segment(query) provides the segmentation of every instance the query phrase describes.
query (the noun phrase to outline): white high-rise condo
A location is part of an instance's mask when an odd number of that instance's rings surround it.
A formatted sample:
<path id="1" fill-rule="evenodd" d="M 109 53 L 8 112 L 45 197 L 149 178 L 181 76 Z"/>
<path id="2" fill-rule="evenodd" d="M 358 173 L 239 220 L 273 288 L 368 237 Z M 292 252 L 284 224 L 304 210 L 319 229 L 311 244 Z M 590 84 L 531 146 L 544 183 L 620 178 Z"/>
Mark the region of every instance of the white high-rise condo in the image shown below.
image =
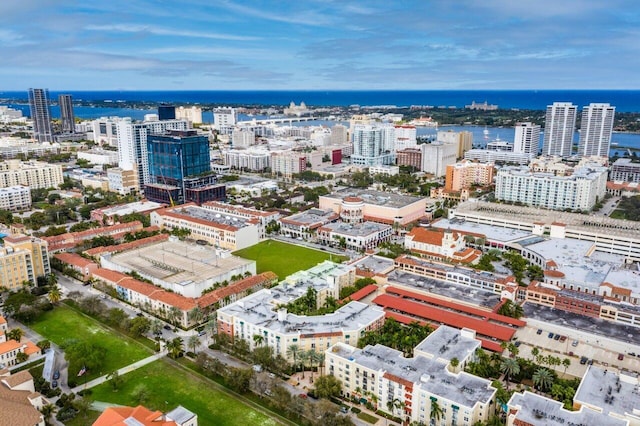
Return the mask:
<path id="1" fill-rule="evenodd" d="M 537 155 L 539 147 L 540 131 L 540 125 L 535 124 L 528 122 L 521 123 L 517 123 L 515 129 L 514 148 L 512 152 Z"/>
<path id="2" fill-rule="evenodd" d="M 555 102 L 547 107 L 545 125 L 543 151 L 543 155 L 567 157 L 571 156 L 572 150 L 573 135 L 575 130 L 575 126 L 577 111 L 577 106 L 569 102 Z"/>
<path id="3" fill-rule="evenodd" d="M 382 124 L 376 124 L 374 125 L 355 125 L 352 133 L 353 153 L 351 160 L 353 164 L 370 166 L 381 165 L 392 165 L 395 161 L 395 129 L 392 125 Z"/>
<path id="4" fill-rule="evenodd" d="M 582 157 L 593 156 L 608 157 L 609 153 L 614 121 L 615 108 L 607 103 L 592 103 L 588 106 L 584 107 L 582 114 L 580 139 L 579 144 L 578 155 Z"/>

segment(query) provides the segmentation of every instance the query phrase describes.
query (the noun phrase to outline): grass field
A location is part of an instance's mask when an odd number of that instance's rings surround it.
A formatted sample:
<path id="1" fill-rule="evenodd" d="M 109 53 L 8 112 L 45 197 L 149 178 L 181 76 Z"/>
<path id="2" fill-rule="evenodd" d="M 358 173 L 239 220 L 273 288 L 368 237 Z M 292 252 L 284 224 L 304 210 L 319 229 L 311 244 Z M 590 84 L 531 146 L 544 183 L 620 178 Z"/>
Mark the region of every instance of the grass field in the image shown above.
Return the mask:
<path id="1" fill-rule="evenodd" d="M 379 419 L 379 418 L 364 412 L 361 412 L 357 414 L 357 417 L 362 420 L 368 422 L 366 423 L 375 424 Z"/>
<path id="2" fill-rule="evenodd" d="M 152 355 L 153 351 L 139 343 L 105 327 L 93 319 L 83 315 L 64 305 L 60 305 L 53 310 L 45 313 L 30 327 L 37 332 L 54 343 L 61 345 L 70 339 L 76 339 L 100 345 L 105 350 L 102 371 L 88 371 L 87 376 L 88 380 L 110 372 Z M 69 372 L 69 380 L 75 378 L 82 365 L 70 365 Z"/>
<path id="3" fill-rule="evenodd" d="M 274 240 L 267 240 L 253 246 L 234 252 L 235 255 L 248 259 L 255 260 L 257 264 L 257 273 L 261 273 L 267 271 L 271 271 L 278 275 L 281 280 L 295 272 L 312 267 L 325 260 L 332 260 L 338 262 L 342 262 L 348 257 L 333 255 L 327 252 L 307 248 Z"/>
<path id="4" fill-rule="evenodd" d="M 133 397 L 137 387 L 144 386 L 148 394 L 148 398 L 141 402 L 149 408 L 168 412 L 180 404 L 198 415 L 198 423 L 202 426 L 225 425 L 249 425 L 266 426 L 277 425 L 276 421 L 246 405 L 232 396 L 226 394 L 212 386 L 211 382 L 175 366 L 165 360 L 159 360 L 127 374 L 122 376 L 123 383 L 116 393 L 108 382 L 93 388 L 90 396 L 92 400 L 131 406 L 136 406 L 140 402 Z"/>

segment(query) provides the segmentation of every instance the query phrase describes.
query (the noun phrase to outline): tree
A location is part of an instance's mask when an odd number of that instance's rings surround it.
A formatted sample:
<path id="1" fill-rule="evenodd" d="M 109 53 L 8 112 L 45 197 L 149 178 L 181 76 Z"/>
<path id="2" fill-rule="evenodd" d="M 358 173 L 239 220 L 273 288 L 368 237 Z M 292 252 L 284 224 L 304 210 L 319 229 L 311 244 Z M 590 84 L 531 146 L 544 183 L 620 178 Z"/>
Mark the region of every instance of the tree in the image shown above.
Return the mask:
<path id="1" fill-rule="evenodd" d="M 236 391 L 240 393 L 244 393 L 248 392 L 250 388 L 250 384 L 254 374 L 253 368 L 231 368 L 226 376 L 226 380 L 230 387 Z"/>
<path id="2" fill-rule="evenodd" d="M 75 340 L 63 346 L 65 353 L 65 357 L 78 371 L 84 366 L 88 370 L 98 371 L 104 362 L 106 350 L 102 347 L 95 343 Z"/>
<path id="3" fill-rule="evenodd" d="M 156 338 L 156 340 L 158 340 L 162 333 L 162 324 L 158 319 L 154 319 L 151 323 L 151 332 L 153 333 Z"/>
<path id="4" fill-rule="evenodd" d="M 183 351 L 183 342 L 181 338 L 180 337 L 176 337 L 169 341 L 166 346 L 168 353 L 171 358 L 176 359 L 180 356 Z"/>
<path id="5" fill-rule="evenodd" d="M 501 370 L 505 375 L 505 379 L 507 386 L 507 390 L 509 383 L 509 378 L 519 374 L 520 372 L 520 365 L 515 359 L 511 358 L 507 358 L 503 360 L 501 366 Z"/>
<path id="6" fill-rule="evenodd" d="M 301 350 L 299 346 L 295 344 L 291 344 L 287 349 L 286 353 L 288 358 L 293 358 L 293 366 L 295 372 L 296 370 L 298 357 L 300 356 L 301 352 Z"/>
<path id="7" fill-rule="evenodd" d="M 542 391 L 549 389 L 554 383 L 554 379 L 553 375 L 549 369 L 540 367 L 533 373 L 532 380 L 534 385 Z"/>
<path id="8" fill-rule="evenodd" d="M 7 338 L 10 340 L 14 340 L 18 342 L 20 342 L 24 334 L 23 330 L 19 328 L 15 328 L 6 333 Z"/>
<path id="9" fill-rule="evenodd" d="M 430 423 L 432 426 L 436 424 L 436 422 L 440 420 L 443 414 L 443 410 L 442 409 L 438 403 L 437 400 L 431 400 L 430 409 Z"/>
<path id="10" fill-rule="evenodd" d="M 149 397 L 149 393 L 148 389 L 146 385 L 142 383 L 140 383 L 133 389 L 132 394 L 131 393 L 133 399 L 137 404 L 142 405 L 147 401 Z"/>
<path id="11" fill-rule="evenodd" d="M 321 376 L 316 379 L 314 385 L 314 392 L 318 397 L 330 399 L 330 398 L 339 396 L 342 389 L 342 385 L 340 380 L 331 375 L 324 375 L 326 376 Z"/>
<path id="12" fill-rule="evenodd" d="M 273 348 L 266 346 L 261 346 L 255 348 L 252 354 L 252 358 L 255 364 L 258 364 L 266 368 L 271 370 L 274 366 L 273 357 Z"/>
<path id="13" fill-rule="evenodd" d="M 50 289 L 48 296 L 50 302 L 55 305 L 56 304 L 60 301 L 61 297 L 61 294 L 60 287 L 56 285 Z"/>
<path id="14" fill-rule="evenodd" d="M 173 306 L 171 306 L 167 314 L 167 316 L 170 322 L 175 326 L 176 326 L 178 321 L 182 315 L 182 313 L 177 307 Z"/>
<path id="15" fill-rule="evenodd" d="M 566 371 L 571 364 L 571 360 L 569 358 L 565 358 L 562 360 L 562 364 L 564 368 L 563 377 L 565 373 L 566 375 Z"/>
<path id="16" fill-rule="evenodd" d="M 76 399 L 73 403 L 73 407 L 77 410 L 79 415 L 83 415 L 81 416 L 86 419 L 87 417 L 88 411 L 90 410 L 92 402 L 91 400 L 84 396 L 83 397 Z"/>
<path id="17" fill-rule="evenodd" d="M 46 276 L 47 281 L 47 285 L 48 285 L 51 287 L 53 287 L 57 285 L 58 281 L 58 276 L 54 273 L 52 272 Z"/>
<path id="18" fill-rule="evenodd" d="M 455 357 L 451 359 L 450 363 L 452 368 L 457 368 L 459 364 L 459 359 Z"/>
<path id="19" fill-rule="evenodd" d="M 44 418 L 45 424 L 50 424 L 49 420 L 54 413 L 56 409 L 56 406 L 50 403 L 44 405 L 40 408 L 40 412 L 41 412 Z"/>
<path id="20" fill-rule="evenodd" d="M 264 338 L 262 335 L 258 334 L 255 334 L 251 337 L 253 337 L 254 347 L 258 347 L 259 346 L 264 342 Z"/>
<path id="21" fill-rule="evenodd" d="M 142 336 L 150 330 L 151 326 L 151 322 L 148 318 L 141 316 L 143 317 L 136 317 L 130 320 L 129 327 L 129 332 L 134 336 Z"/>
<path id="22" fill-rule="evenodd" d="M 200 341 L 198 336 L 196 335 L 192 335 L 188 338 L 187 345 L 190 349 L 191 347 L 191 352 L 194 352 L 195 354 L 196 348 L 200 345 Z"/>
<path id="23" fill-rule="evenodd" d="M 202 309 L 198 306 L 197 306 L 190 310 L 188 314 L 188 319 L 193 322 L 193 323 L 198 324 L 202 321 L 204 317 L 204 313 Z"/>
<path id="24" fill-rule="evenodd" d="M 109 382 L 112 387 L 115 393 L 123 382 L 123 379 L 119 374 L 118 370 L 114 370 L 114 371 L 110 373 L 107 377 L 109 380 Z"/>
<path id="25" fill-rule="evenodd" d="M 22 351 L 18 351 L 16 355 L 16 361 L 19 363 L 25 362 L 29 357 L 27 354 Z"/>

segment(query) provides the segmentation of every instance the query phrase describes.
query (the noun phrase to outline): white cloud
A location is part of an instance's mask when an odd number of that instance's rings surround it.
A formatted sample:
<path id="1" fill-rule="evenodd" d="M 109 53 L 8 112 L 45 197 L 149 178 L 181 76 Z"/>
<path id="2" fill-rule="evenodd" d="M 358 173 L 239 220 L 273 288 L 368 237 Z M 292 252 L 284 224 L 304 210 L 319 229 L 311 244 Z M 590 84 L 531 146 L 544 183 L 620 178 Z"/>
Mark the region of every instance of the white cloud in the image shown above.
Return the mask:
<path id="1" fill-rule="evenodd" d="M 214 39 L 234 41 L 248 41 L 259 40 L 260 38 L 256 37 L 210 32 L 206 32 L 186 30 L 166 28 L 146 25 L 134 24 L 117 24 L 113 25 L 91 25 L 85 26 L 85 29 L 91 31 L 117 32 L 130 33 L 148 33 L 156 35 L 162 35 L 183 37 L 200 38 Z"/>

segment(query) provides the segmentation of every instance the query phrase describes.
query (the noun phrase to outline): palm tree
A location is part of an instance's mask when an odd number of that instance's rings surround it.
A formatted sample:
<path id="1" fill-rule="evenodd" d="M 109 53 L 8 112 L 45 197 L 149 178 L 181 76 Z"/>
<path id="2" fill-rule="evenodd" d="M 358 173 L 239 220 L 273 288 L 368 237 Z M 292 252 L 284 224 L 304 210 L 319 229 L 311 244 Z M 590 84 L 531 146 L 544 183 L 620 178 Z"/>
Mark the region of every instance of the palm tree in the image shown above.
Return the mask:
<path id="1" fill-rule="evenodd" d="M 264 342 L 264 338 L 262 335 L 258 334 L 254 334 L 253 337 L 254 347 L 256 347 L 260 346 Z"/>
<path id="2" fill-rule="evenodd" d="M 162 324 L 158 319 L 154 319 L 151 324 L 151 329 L 152 333 L 156 336 L 156 340 L 159 340 L 159 338 L 162 333 Z"/>
<path id="3" fill-rule="evenodd" d="M 41 412 L 44 418 L 45 423 L 49 425 L 49 420 L 50 418 L 53 414 L 55 412 L 56 406 L 50 403 L 44 405 L 40 408 L 40 412 Z"/>
<path id="4" fill-rule="evenodd" d="M 436 400 L 431 400 L 430 409 L 430 425 L 435 426 L 436 422 L 440 420 L 443 414 L 443 411 Z"/>
<path id="5" fill-rule="evenodd" d="M 52 286 L 50 287 L 56 286 L 58 282 L 58 278 L 56 274 L 55 273 L 51 273 L 47 275 L 47 285 Z"/>
<path id="6" fill-rule="evenodd" d="M 309 358 L 308 351 L 301 351 L 299 355 L 300 361 L 301 361 L 302 371 L 302 377 L 304 380 L 305 374 L 304 376 L 306 363 L 307 362 Z"/>
<path id="7" fill-rule="evenodd" d="M 531 349 L 531 354 L 534 359 L 537 359 L 538 355 L 540 354 L 540 350 L 536 347 L 535 347 Z"/>
<path id="8" fill-rule="evenodd" d="M 181 312 L 177 307 L 173 306 L 171 306 L 167 314 L 169 321 L 175 326 L 177 325 L 177 321 L 179 320 L 181 316 Z"/>
<path id="9" fill-rule="evenodd" d="M 23 330 L 19 328 L 15 328 L 10 331 L 6 333 L 6 335 L 9 340 L 14 340 L 18 342 L 20 342 L 22 337 L 24 334 Z"/>
<path id="10" fill-rule="evenodd" d="M 314 362 L 320 363 L 321 359 L 321 354 L 319 353 L 314 349 L 310 349 L 308 352 L 309 362 L 310 360 L 311 378 L 311 383 L 313 383 L 313 379 L 314 375 L 313 368 Z"/>
<path id="11" fill-rule="evenodd" d="M 193 309 L 189 311 L 188 315 L 188 319 L 193 322 L 197 324 L 201 322 L 202 321 L 204 317 L 204 313 L 200 307 L 196 305 Z"/>
<path id="12" fill-rule="evenodd" d="M 170 357 L 175 359 L 179 357 L 180 354 L 183 350 L 183 342 L 181 338 L 177 337 L 168 342 L 166 346 Z"/>
<path id="13" fill-rule="evenodd" d="M 554 382 L 553 374 L 547 369 L 541 367 L 536 370 L 532 376 L 532 380 L 535 386 L 539 388 L 539 390 L 544 391 L 552 386 Z"/>
<path id="14" fill-rule="evenodd" d="M 503 360 L 501 366 L 501 370 L 505 375 L 506 386 L 508 390 L 509 378 L 520 373 L 520 365 L 515 359 L 511 358 L 507 358 Z"/>
<path id="15" fill-rule="evenodd" d="M 61 298 L 61 294 L 60 287 L 56 285 L 54 285 L 50 290 L 48 296 L 50 302 L 55 305 L 59 302 Z"/>
<path id="16" fill-rule="evenodd" d="M 287 349 L 286 354 L 288 358 L 293 358 L 293 362 L 294 372 L 296 372 L 297 368 L 297 360 L 299 356 L 301 353 L 301 351 L 298 345 L 292 344 Z"/>
<path id="17" fill-rule="evenodd" d="M 571 364 L 571 360 L 568 358 L 564 358 L 562 362 L 562 364 L 564 368 L 563 376 L 563 378 L 566 373 L 566 371 Z"/>
<path id="18" fill-rule="evenodd" d="M 191 335 L 188 340 L 187 345 L 190 349 L 191 347 L 191 351 L 195 353 L 197 347 L 199 346 L 200 342 L 200 341 L 197 335 Z"/>

